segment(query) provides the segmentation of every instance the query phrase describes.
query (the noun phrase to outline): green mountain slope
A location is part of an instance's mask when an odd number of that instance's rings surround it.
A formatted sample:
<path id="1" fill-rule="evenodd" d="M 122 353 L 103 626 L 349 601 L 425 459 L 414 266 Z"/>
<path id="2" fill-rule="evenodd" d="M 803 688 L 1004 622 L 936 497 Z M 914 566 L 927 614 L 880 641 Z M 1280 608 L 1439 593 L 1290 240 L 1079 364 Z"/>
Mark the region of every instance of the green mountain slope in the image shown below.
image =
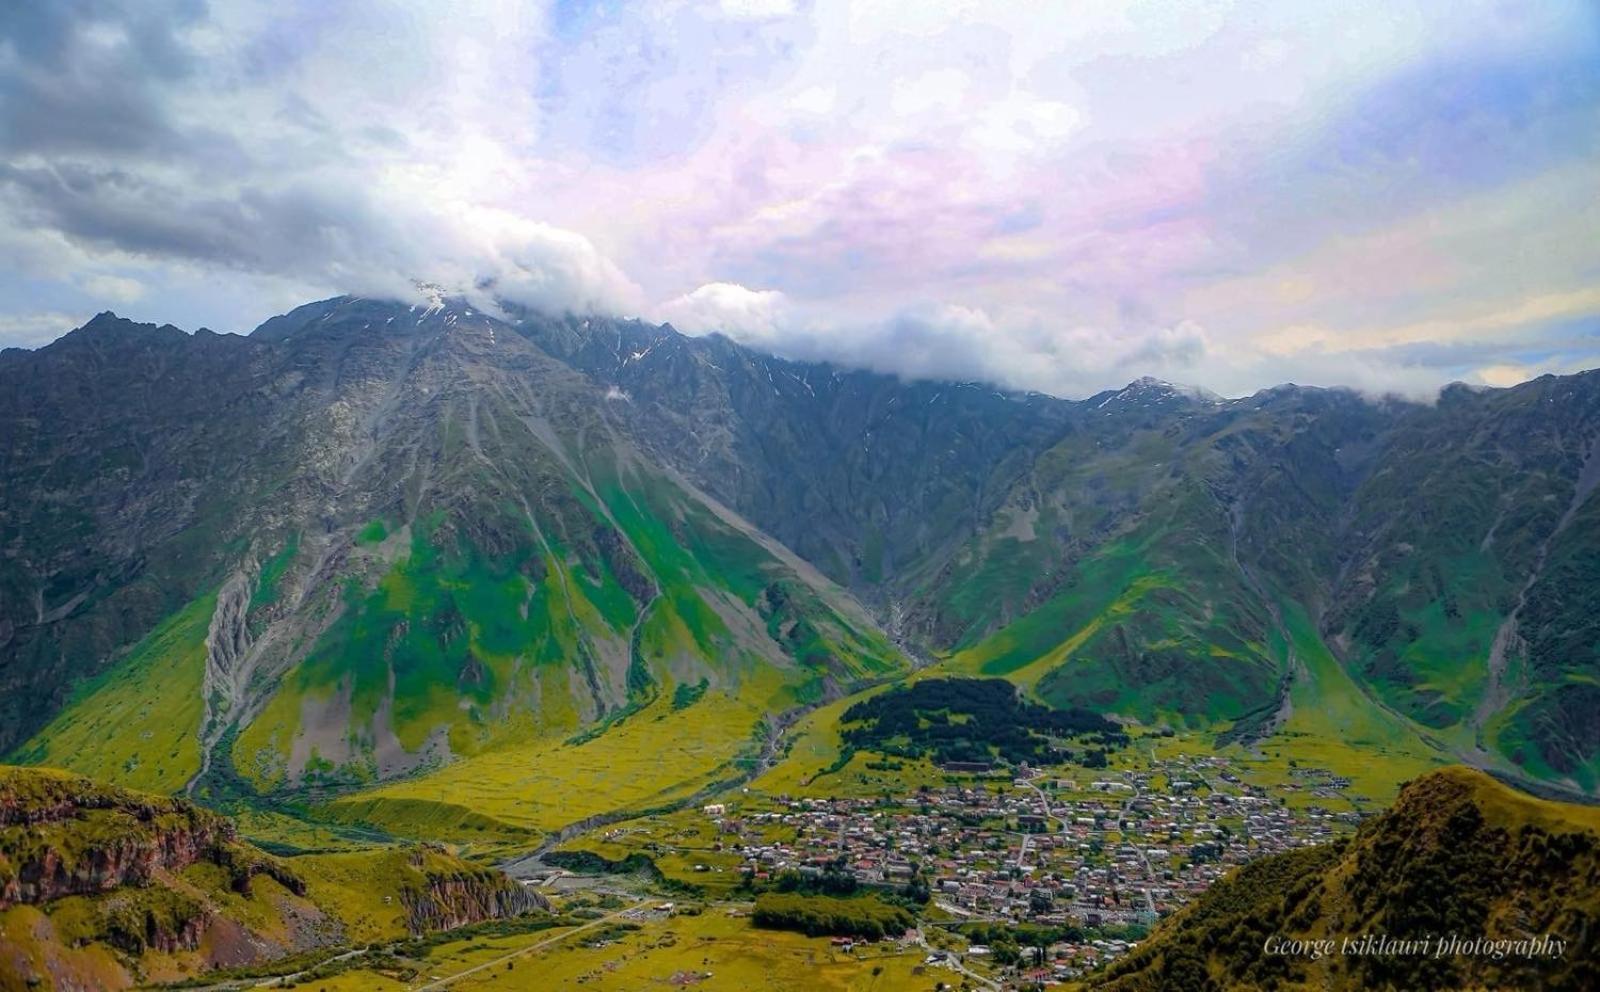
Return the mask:
<path id="1" fill-rule="evenodd" d="M 228 541 L 212 558 L 190 563 L 189 603 L 159 619 L 125 659 L 109 656 L 17 754 L 155 788 L 224 796 L 366 786 L 512 748 L 552 747 L 612 729 L 645 710 L 677 715 L 698 704 L 727 725 L 717 745 L 660 771 L 657 792 L 733 774 L 732 762 L 758 746 L 772 717 L 861 681 L 906 670 L 906 659 L 849 596 L 676 473 L 645 458 L 616 424 L 604 392 L 491 319 L 455 303 L 430 308 L 338 299 L 287 314 L 250 339 L 221 338 L 263 365 L 261 405 L 279 407 L 242 432 L 269 451 L 261 464 L 289 466 L 282 474 L 197 482 Z M 71 603 L 58 621 L 29 630 L 41 649 L 58 650 L 96 615 Z M 136 565 L 191 534 L 135 533 Z M 568 806 L 545 795 L 541 826 L 561 823 Z M 41 423 L 39 444 L 62 443 Z M 108 513 L 101 530 L 125 525 Z"/>
<path id="2" fill-rule="evenodd" d="M 1548 802 L 1514 792 L 1480 772 L 1453 767 L 1430 774 L 1407 785 L 1392 809 L 1364 824 L 1353 838 L 1329 845 L 1269 856 L 1236 870 L 1169 920 L 1089 987 L 1120 992 L 1246 988 L 1315 989 L 1425 988 L 1590 988 L 1600 979 L 1594 956 L 1596 924 L 1600 922 L 1600 811 Z M 1342 945 L 1370 935 L 1428 947 L 1398 953 L 1346 953 Z M 1499 950 L 1439 953 L 1439 941 L 1500 941 Z M 1269 940 L 1307 942 L 1291 945 L 1306 952 L 1268 954 Z M 1561 942 L 1537 951 L 1528 942 L 1547 938 Z"/>
<path id="3" fill-rule="evenodd" d="M 1431 406 L 1287 385 L 1233 401 L 1149 379 L 1078 402 L 963 383 L 915 382 L 786 359 L 633 321 L 514 312 L 499 319 L 449 299 L 420 307 L 343 297 L 298 308 L 244 338 L 136 325 L 105 315 L 44 350 L 0 355 L 0 689 L 0 744 L 26 760 L 70 760 L 84 735 L 111 731 L 91 770 L 166 789 L 182 783 L 220 795 L 361 790 L 363 816 L 419 802 L 458 804 L 453 788 L 518 781 L 502 827 L 541 830 L 568 821 L 550 798 L 583 769 L 630 767 L 619 748 L 690 740 L 663 780 L 629 790 L 629 807 L 683 797 L 743 773 L 788 711 L 909 668 L 898 644 L 962 673 L 1011 677 L 1041 700 L 1248 741 L 1342 730 L 1408 754 L 1452 757 L 1583 792 L 1597 788 L 1594 533 L 1600 463 L 1600 373 L 1544 378 L 1505 391 L 1451 387 Z M 183 696 L 160 728 L 139 724 L 170 695 Z"/>

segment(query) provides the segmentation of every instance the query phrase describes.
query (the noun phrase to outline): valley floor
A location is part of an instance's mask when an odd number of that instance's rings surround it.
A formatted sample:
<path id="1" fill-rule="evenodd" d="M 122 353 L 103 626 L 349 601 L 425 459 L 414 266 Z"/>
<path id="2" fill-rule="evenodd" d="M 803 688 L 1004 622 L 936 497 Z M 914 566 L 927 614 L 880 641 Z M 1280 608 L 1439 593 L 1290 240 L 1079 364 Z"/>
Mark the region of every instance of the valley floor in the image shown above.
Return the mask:
<path id="1" fill-rule="evenodd" d="M 999 967 L 978 945 L 985 926 L 1043 928 L 1073 935 L 1052 940 L 1047 964 L 1028 979 L 1070 980 L 1085 976 L 1129 951 L 1150 924 L 1194 898 L 1231 868 L 1265 855 L 1342 837 L 1389 800 L 1410 764 L 1377 767 L 1335 744 L 1322 766 L 1311 762 L 1312 749 L 1291 736 L 1259 750 L 1235 746 L 1218 750 L 1198 735 L 1142 737 L 1101 770 L 1058 765 L 1015 778 L 1008 774 L 951 774 L 927 762 L 887 763 L 882 755 L 854 754 L 845 761 L 818 736 L 838 722 L 826 708 L 798 727 L 786 759 L 747 786 L 704 805 L 625 820 L 576 836 L 558 849 L 597 856 L 592 866 L 650 863 L 655 881 L 635 870 L 588 879 L 534 860 L 512 868 L 527 883 L 574 906 L 605 906 L 606 912 L 581 928 L 444 942 L 404 967 L 364 966 L 317 982 L 326 989 L 498 989 L 609 988 L 932 989 L 941 981 L 1011 988 L 1023 973 Z M 843 864 L 860 885 L 893 891 L 919 870 L 934 891 L 920 930 L 898 940 L 856 945 L 752 927 L 747 876 L 760 886 L 787 870 L 813 874 L 829 863 Z"/>
<path id="2" fill-rule="evenodd" d="M 691 988 L 701 990 L 769 989 L 773 992 L 879 992 L 932 986 L 936 974 L 923 963 L 927 952 L 913 940 L 887 942 L 847 952 L 826 939 L 752 928 L 739 904 L 710 904 L 690 916 L 657 909 L 663 903 L 653 902 L 600 919 L 591 931 L 535 934 L 441 945 L 428 958 L 426 971 L 417 975 L 360 968 L 317 983 L 331 992 L 443 989 L 502 990 Z"/>
<path id="3" fill-rule="evenodd" d="M 1350 776 L 1300 760 L 1298 750 L 1211 749 L 1197 736 L 1142 738 L 1102 770 L 1059 765 L 1015 779 L 1008 775 L 949 774 L 926 762 L 885 770 L 881 756 L 858 754 L 831 771 L 826 764 L 804 774 L 789 765 L 830 757 L 809 746 L 804 725 L 787 760 L 745 788 L 700 807 L 644 816 L 595 829 L 560 846 L 563 852 L 588 852 L 611 864 L 642 855 L 661 873 L 654 879 L 637 871 L 587 878 L 535 862 L 516 871 L 570 914 L 593 917 L 579 926 L 435 942 L 414 957 L 364 956 L 337 974 L 315 976 L 315 987 L 340 992 L 362 989 L 634 989 L 908 990 L 950 985 L 1002 990 L 1042 978 L 1073 981 L 1126 954 L 1151 923 L 1189 901 L 1237 863 L 1346 834 L 1390 797 L 1364 792 Z M 759 884 L 789 869 L 809 873 L 840 858 L 861 885 L 893 890 L 919 866 L 934 892 L 919 929 L 897 940 L 851 943 L 753 927 L 746 873 Z M 1001 968 L 980 945 L 984 926 L 1079 929 L 1051 943 L 1044 969 Z M 1035 890 L 1051 893 L 1048 907 L 1036 902 Z"/>

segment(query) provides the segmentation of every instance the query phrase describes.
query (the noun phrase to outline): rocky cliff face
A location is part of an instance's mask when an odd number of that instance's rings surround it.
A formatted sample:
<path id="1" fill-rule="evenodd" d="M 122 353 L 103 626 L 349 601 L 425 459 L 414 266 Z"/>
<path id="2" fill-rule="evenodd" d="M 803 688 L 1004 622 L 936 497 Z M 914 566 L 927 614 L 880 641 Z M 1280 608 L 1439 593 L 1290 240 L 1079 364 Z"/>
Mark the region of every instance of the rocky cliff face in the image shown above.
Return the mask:
<path id="1" fill-rule="evenodd" d="M 499 871 L 470 864 L 437 847 L 387 848 L 299 858 L 276 858 L 237 838 L 232 821 L 183 801 L 133 792 L 54 770 L 0 766 L 0 988 L 123 988 L 176 973 L 192 975 L 216 969 L 262 964 L 295 954 L 362 941 L 382 942 L 550 909 L 547 901 Z"/>
<path id="2" fill-rule="evenodd" d="M 40 771 L 0 768 L 0 909 L 19 903 L 38 904 L 71 895 L 90 895 L 147 884 L 159 871 L 176 872 L 203 860 L 239 866 L 244 878 L 265 868 L 263 863 L 247 864 L 228 850 L 236 836 L 231 821 L 181 800 L 142 796 L 98 786 L 80 777 Z"/>
<path id="3" fill-rule="evenodd" d="M 549 910 L 550 904 L 544 896 L 524 886 L 498 870 L 476 868 L 446 857 L 438 849 L 423 847 L 412 853 L 408 860 L 417 877 L 408 880 L 401 895 L 410 929 L 415 933 L 449 930 L 493 919 L 506 919 L 532 912 Z"/>

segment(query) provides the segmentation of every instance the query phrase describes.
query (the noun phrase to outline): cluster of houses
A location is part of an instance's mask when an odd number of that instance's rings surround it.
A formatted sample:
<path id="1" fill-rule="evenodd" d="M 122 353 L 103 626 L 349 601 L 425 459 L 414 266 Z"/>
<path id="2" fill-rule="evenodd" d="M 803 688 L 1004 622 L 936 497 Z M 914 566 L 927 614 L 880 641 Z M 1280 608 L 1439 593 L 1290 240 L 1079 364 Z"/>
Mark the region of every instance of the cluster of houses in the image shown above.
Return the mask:
<path id="1" fill-rule="evenodd" d="M 790 870 L 812 877 L 847 872 L 861 885 L 899 887 L 921 878 L 946 916 L 961 920 L 1102 928 L 1095 939 L 1053 947 L 1043 967 L 1058 979 L 1124 954 L 1131 945 L 1103 928 L 1152 923 L 1200 893 L 1236 865 L 1270 853 L 1330 840 L 1354 827 L 1360 816 L 1309 801 L 1292 805 L 1241 779 L 1223 757 L 1207 756 L 1158 763 L 1143 771 L 1101 771 L 1090 781 L 1056 778 L 1025 769 L 1013 780 L 969 782 L 895 798 L 781 798 L 772 806 L 734 812 L 719 804 L 703 810 L 716 821 L 724 849 L 742 854 L 744 871 L 759 882 Z M 1303 769 L 1285 789 L 1334 800 L 1349 783 L 1321 769 Z"/>

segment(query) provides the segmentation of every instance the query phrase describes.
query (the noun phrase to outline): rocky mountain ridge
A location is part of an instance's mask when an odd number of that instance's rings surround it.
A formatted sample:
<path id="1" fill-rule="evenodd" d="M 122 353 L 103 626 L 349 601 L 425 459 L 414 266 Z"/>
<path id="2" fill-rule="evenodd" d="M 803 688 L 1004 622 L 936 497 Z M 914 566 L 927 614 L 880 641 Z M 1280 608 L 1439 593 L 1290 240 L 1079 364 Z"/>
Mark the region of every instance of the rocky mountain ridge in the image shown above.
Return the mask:
<path id="1" fill-rule="evenodd" d="M 1504 391 L 1452 385 L 1431 405 L 1288 385 L 1231 400 L 1146 378 L 1080 402 L 1005 393 L 976 384 L 914 382 L 763 355 L 718 337 L 689 338 L 645 324 L 521 316 L 517 328 L 612 391 L 649 448 L 873 605 L 882 621 L 927 651 L 1021 678 L 1057 701 L 1112 709 L 1140 719 L 1224 719 L 1245 735 L 1270 732 L 1306 659 L 1288 657 L 1303 628 L 1372 697 L 1448 751 L 1593 789 L 1599 743 L 1582 719 L 1600 658 L 1578 640 L 1598 633 L 1573 596 L 1586 602 L 1596 583 L 1576 562 L 1590 559 L 1600 502 L 1590 499 L 1600 467 L 1600 373 L 1544 377 Z M 1519 633 L 1533 616 L 1545 619 L 1530 639 Z M 1197 646 L 1226 651 L 1226 664 Z"/>
<path id="2" fill-rule="evenodd" d="M 389 778 L 541 732 L 578 733 L 703 684 L 731 699 L 764 684 L 760 706 L 774 712 L 907 667 L 893 641 L 959 670 L 1009 677 L 1049 703 L 1090 706 L 1126 719 L 1264 736 L 1329 689 L 1442 752 L 1586 792 L 1597 784 L 1595 616 L 1600 373 L 1544 378 L 1504 391 L 1449 387 L 1432 406 L 1287 385 L 1233 401 L 1147 379 L 1077 402 L 965 383 L 920 382 L 767 356 L 717 336 L 691 338 L 640 322 L 519 312 L 493 317 L 455 299 L 424 307 L 342 297 L 297 308 L 243 337 L 134 325 L 105 314 L 48 348 L 0 355 L 0 619 L 1 745 L 17 745 L 54 711 L 67 713 L 18 754 L 44 762 L 98 724 L 61 709 L 84 677 L 113 701 L 175 657 L 198 658 L 180 681 L 201 705 L 192 738 L 112 758 L 169 790 L 238 768 L 256 787 Z"/>
<path id="3" fill-rule="evenodd" d="M 159 872 L 177 872 L 203 860 L 233 865 L 230 847 L 237 839 L 233 826 L 225 818 L 181 800 L 129 794 L 71 776 L 7 769 L 0 776 L 0 830 L 5 837 L 0 849 L 0 910 L 19 903 L 39 904 L 73 895 L 93 895 L 132 885 L 147 885 Z M 304 889 L 285 871 L 278 879 Z"/>

